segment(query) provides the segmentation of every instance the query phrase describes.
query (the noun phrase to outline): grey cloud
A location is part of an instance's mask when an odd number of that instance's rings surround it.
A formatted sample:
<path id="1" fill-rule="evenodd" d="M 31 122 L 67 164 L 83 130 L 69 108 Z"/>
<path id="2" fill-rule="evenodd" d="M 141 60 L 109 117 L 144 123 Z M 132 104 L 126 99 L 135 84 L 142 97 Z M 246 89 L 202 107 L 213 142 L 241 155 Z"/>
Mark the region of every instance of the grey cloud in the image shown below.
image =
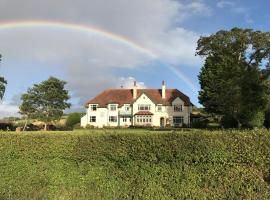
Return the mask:
<path id="1" fill-rule="evenodd" d="M 92 26 L 126 37 L 152 51 L 158 56 L 160 61 L 170 64 L 179 64 L 191 66 L 195 66 L 200 62 L 200 58 L 195 58 L 194 54 L 197 40 L 200 35 L 177 26 L 183 21 L 194 15 L 208 15 L 212 11 L 201 1 L 188 1 L 188 3 L 184 3 L 180 1 L 162 0 L 138 0 L 134 1 L 118 0 L 111 1 L 105 0 L 57 0 L 27 0 L 23 1 L 17 0 L 0 0 L 0 23 L 4 21 L 43 20 L 62 21 L 68 23 L 86 24 Z M 54 70 L 53 67 L 57 67 L 57 71 L 62 71 L 68 83 L 68 87 L 72 92 L 72 98 L 80 98 L 79 103 L 81 104 L 101 90 L 105 88 L 119 86 L 119 77 L 113 72 L 116 70 L 132 70 L 141 66 L 146 66 L 148 62 L 152 62 L 150 57 L 144 54 L 116 41 L 110 40 L 96 35 L 83 33 L 76 31 L 42 27 L 44 28 L 13 29 L 0 31 L 0 36 L 1 52 L 4 56 L 3 66 L 8 66 L 15 72 L 19 66 L 14 64 L 22 63 L 26 62 L 40 64 L 40 66 L 36 66 L 30 65 L 26 70 L 30 70 L 34 67 L 44 68 Z M 20 78 L 18 75 L 18 82 Z"/>

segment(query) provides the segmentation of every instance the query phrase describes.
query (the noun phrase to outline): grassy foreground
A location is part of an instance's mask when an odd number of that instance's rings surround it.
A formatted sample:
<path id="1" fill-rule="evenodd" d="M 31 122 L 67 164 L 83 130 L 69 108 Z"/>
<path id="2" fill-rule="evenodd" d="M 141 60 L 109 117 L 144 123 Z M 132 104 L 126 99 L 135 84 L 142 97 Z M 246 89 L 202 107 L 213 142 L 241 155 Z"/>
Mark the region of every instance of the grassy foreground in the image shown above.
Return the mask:
<path id="1" fill-rule="evenodd" d="M 243 132 L 235 131 L 203 131 L 197 130 L 173 132 L 162 132 L 142 130 L 103 130 L 98 131 L 59 132 L 19 133 L 0 133 L 0 199 L 90 199 L 96 200 L 101 199 L 159 199 L 270 199 L 270 134 L 267 130 L 247 131 Z"/>

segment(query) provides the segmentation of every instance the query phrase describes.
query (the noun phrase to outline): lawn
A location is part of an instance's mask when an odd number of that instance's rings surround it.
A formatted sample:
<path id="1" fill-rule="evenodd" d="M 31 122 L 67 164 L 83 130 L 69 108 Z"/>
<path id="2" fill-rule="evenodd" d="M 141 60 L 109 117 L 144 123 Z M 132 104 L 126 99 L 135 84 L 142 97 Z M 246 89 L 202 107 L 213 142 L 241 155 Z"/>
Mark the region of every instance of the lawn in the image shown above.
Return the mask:
<path id="1" fill-rule="evenodd" d="M 128 129 L 118 130 L 94 130 L 67 132 L 38 132 L 16 133 L 0 132 L 0 199 L 82 199 L 104 200 L 117 199 L 199 199 L 270 199 L 270 133 L 266 130 L 240 131 L 205 131 L 197 130 L 175 131 L 157 131 Z"/>

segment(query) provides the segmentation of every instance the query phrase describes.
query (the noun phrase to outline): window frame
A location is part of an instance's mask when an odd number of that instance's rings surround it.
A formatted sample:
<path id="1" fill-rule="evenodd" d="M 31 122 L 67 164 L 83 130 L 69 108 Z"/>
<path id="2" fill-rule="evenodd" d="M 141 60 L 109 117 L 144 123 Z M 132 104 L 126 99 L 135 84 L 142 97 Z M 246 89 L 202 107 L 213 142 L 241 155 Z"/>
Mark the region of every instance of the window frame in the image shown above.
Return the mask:
<path id="1" fill-rule="evenodd" d="M 175 126 L 176 125 L 177 126 L 185 124 L 184 123 L 184 116 L 173 116 L 173 125 Z M 181 121 L 178 121 L 179 120 Z"/>
<path id="2" fill-rule="evenodd" d="M 117 104 L 109 104 L 109 110 L 115 112 L 113 111 L 117 111 Z M 111 108 L 114 107 L 114 109 Z"/>
<path id="3" fill-rule="evenodd" d="M 96 116 L 90 116 L 89 118 L 89 122 L 92 123 L 96 123 Z M 93 121 L 93 119 L 94 119 L 94 120 Z"/>
<path id="4" fill-rule="evenodd" d="M 118 120 L 117 116 L 109 116 L 109 122 L 113 123 L 117 123 L 118 121 Z M 111 120 L 114 118 L 116 120 Z"/>
<path id="5" fill-rule="evenodd" d="M 90 106 L 90 110 L 93 111 L 97 111 L 97 104 L 91 104 Z M 95 108 L 95 109 L 94 110 L 94 108 Z"/>
<path id="6" fill-rule="evenodd" d="M 158 112 L 162 112 L 162 105 L 157 105 L 157 110 Z"/>
<path id="7" fill-rule="evenodd" d="M 173 104 L 174 112 L 183 112 L 183 106 L 180 104 L 175 104 L 174 106 Z"/>
<path id="8" fill-rule="evenodd" d="M 151 109 L 151 104 L 138 104 L 138 111 L 150 111 Z"/>

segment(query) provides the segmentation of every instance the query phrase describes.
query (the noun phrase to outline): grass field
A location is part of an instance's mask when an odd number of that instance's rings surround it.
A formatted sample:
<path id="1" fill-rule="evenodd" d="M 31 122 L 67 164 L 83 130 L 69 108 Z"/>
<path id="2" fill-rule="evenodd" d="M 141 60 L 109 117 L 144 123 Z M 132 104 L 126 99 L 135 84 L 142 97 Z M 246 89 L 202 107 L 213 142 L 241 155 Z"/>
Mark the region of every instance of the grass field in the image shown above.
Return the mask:
<path id="1" fill-rule="evenodd" d="M 0 132 L 0 199 L 91 199 L 95 200 L 104 199 L 158 199 L 270 199 L 270 134 L 267 130 L 245 131 L 202 131 L 198 130 L 176 131 L 123 130 L 122 130 L 91 130 L 86 131 L 62 132 L 9 133 Z"/>

